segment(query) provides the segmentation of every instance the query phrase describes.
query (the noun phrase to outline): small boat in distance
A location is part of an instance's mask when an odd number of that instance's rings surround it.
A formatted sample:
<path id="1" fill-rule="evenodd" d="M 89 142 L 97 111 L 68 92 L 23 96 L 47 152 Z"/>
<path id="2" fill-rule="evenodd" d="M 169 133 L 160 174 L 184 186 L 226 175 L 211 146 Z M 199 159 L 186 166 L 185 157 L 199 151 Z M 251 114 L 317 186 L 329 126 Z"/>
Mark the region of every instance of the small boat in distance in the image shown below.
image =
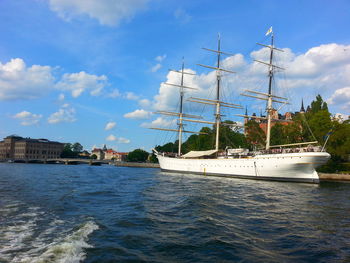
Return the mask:
<path id="1" fill-rule="evenodd" d="M 273 118 L 273 103 L 288 104 L 287 99 L 273 94 L 272 89 L 274 70 L 281 68 L 273 64 L 274 52 L 283 50 L 274 47 L 274 35 L 271 27 L 266 34 L 271 36 L 271 45 L 258 44 L 270 50 L 269 62 L 265 62 L 256 60 L 256 62 L 264 64 L 268 67 L 268 73 L 269 83 L 267 93 L 247 90 L 241 95 L 267 101 L 266 109 L 267 117 L 261 117 L 236 114 L 245 118 L 252 118 L 263 119 L 267 121 L 265 150 L 251 151 L 247 149 L 227 149 L 224 151 L 219 149 L 219 138 L 221 119 L 221 107 L 235 108 L 242 109 L 241 105 L 224 102 L 220 99 L 221 77 L 221 72 L 234 73 L 220 67 L 220 56 L 225 53 L 220 50 L 220 37 L 219 37 L 217 50 L 205 49 L 217 54 L 217 67 L 198 65 L 216 70 L 217 74 L 216 96 L 214 99 L 190 98 L 189 101 L 199 103 L 208 104 L 215 107 L 215 122 L 203 121 L 200 116 L 191 115 L 183 113 L 183 105 L 184 89 L 192 89 L 189 87 L 184 86 L 184 76 L 191 73 L 184 71 L 184 65 L 182 65 L 182 70 L 177 72 L 181 74 L 181 81 L 180 85 L 167 83 L 165 84 L 180 87 L 180 112 L 169 112 L 163 111 L 158 113 L 170 116 L 178 116 L 178 129 L 152 128 L 154 129 L 178 132 L 179 137 L 178 154 L 175 156 L 170 156 L 165 153 L 159 152 L 153 149 L 159 161 L 160 168 L 164 171 L 232 177 L 284 181 L 319 183 L 319 177 L 315 168 L 326 163 L 330 158 L 330 154 L 324 151 L 324 147 L 312 145 L 318 145 L 318 141 L 300 143 L 296 143 L 281 145 L 270 145 L 271 137 L 271 122 Z M 183 132 L 196 133 L 200 132 L 185 131 L 183 123 L 187 121 L 214 125 L 216 134 L 215 149 L 204 151 L 191 151 L 182 155 L 181 151 L 182 137 Z M 298 148 L 292 148 L 298 146 Z"/>

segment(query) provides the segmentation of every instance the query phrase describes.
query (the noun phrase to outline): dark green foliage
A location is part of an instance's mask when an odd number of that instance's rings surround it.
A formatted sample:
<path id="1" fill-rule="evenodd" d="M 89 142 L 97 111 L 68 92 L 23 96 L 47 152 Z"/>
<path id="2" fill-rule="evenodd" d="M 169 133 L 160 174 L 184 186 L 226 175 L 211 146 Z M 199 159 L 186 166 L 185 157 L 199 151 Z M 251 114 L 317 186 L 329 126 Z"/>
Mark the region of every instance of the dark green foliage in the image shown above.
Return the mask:
<path id="1" fill-rule="evenodd" d="M 72 147 L 72 151 L 75 152 L 79 153 L 83 151 L 83 146 L 79 143 L 77 142 L 73 144 Z"/>
<path id="2" fill-rule="evenodd" d="M 64 146 L 63 152 L 61 154 L 61 158 L 77 158 L 78 154 L 83 151 L 83 146 L 79 143 L 77 142 L 73 144 L 69 143 L 66 143 Z"/>
<path id="3" fill-rule="evenodd" d="M 92 159 L 97 159 L 97 155 L 95 154 L 93 154 L 89 157 Z"/>
<path id="4" fill-rule="evenodd" d="M 316 100 L 311 103 L 311 110 L 304 115 L 314 135 L 321 145 L 325 145 L 324 144 L 329 134 L 330 135 L 329 139 L 327 143 L 326 148 L 327 152 L 331 154 L 331 160 L 327 164 L 323 166 L 318 169 L 320 171 L 326 172 L 349 171 L 349 167 L 344 164 L 348 159 L 350 155 L 350 121 L 348 120 L 340 122 L 336 119 L 332 118 L 330 112 L 329 114 L 327 103 L 323 101 L 322 97 L 319 94 L 316 98 Z M 306 134 L 303 136 L 307 139 L 310 139 L 314 138 Z"/>
<path id="5" fill-rule="evenodd" d="M 237 132 L 233 131 L 231 127 L 233 127 L 230 125 L 236 124 L 232 121 L 227 120 L 223 122 L 223 126 L 221 127 L 219 137 L 219 149 L 224 149 L 228 146 L 232 148 L 239 148 L 239 147 L 243 148 L 247 148 L 248 146 L 244 134 Z"/>
<path id="6" fill-rule="evenodd" d="M 328 106 L 326 102 L 324 102 L 321 96 L 322 95 L 317 95 L 315 101 L 312 101 L 311 106 L 311 111 L 312 113 L 316 113 L 320 111 L 327 111 L 328 113 Z"/>
<path id="7" fill-rule="evenodd" d="M 194 134 L 189 137 L 182 145 L 182 153 L 184 154 L 190 151 L 195 150 L 210 150 L 215 148 L 215 128 L 204 127 L 199 131 L 207 134 Z M 224 149 L 228 146 L 235 148 L 248 146 L 244 135 L 238 132 L 232 130 L 229 125 L 235 123 L 231 121 L 225 121 L 223 125 L 220 130 L 220 143 L 219 148 Z M 173 143 L 168 143 L 161 146 L 154 147 L 158 152 L 170 152 L 177 153 L 178 149 L 178 140 Z"/>
<path id="8" fill-rule="evenodd" d="M 149 153 L 141 149 L 135 149 L 134 151 L 130 152 L 129 153 L 127 157 L 127 161 L 132 162 L 144 162 L 148 159 Z"/>
<path id="9" fill-rule="evenodd" d="M 158 163 L 158 160 L 155 154 L 153 152 L 150 158 L 150 162 L 153 163 Z"/>

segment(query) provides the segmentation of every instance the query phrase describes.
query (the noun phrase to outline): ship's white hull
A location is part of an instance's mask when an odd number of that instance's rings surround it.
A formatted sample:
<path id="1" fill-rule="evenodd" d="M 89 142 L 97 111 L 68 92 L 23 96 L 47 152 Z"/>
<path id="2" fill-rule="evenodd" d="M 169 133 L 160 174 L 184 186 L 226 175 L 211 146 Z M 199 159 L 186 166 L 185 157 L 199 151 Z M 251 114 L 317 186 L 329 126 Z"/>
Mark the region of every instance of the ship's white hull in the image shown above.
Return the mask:
<path id="1" fill-rule="evenodd" d="M 306 152 L 304 153 L 294 153 L 258 155 L 254 157 L 242 158 L 226 158 L 204 159 L 193 159 L 173 158 L 160 155 L 157 156 L 161 169 L 167 171 L 190 173 L 194 173 L 206 175 L 214 175 L 228 177 L 237 177 L 255 179 L 259 179 L 285 181 L 292 181 L 317 183 L 319 182 L 319 178 L 315 168 L 327 162 L 330 156 L 327 152 Z"/>

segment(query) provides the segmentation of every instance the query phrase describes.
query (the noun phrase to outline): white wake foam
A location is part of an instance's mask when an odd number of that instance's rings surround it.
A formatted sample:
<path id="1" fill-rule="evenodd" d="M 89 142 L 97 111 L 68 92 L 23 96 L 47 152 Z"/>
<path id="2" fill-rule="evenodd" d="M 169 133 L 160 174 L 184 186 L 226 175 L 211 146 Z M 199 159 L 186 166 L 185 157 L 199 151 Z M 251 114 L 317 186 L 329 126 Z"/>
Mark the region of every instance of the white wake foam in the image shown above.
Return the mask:
<path id="1" fill-rule="evenodd" d="M 65 237 L 63 240 L 49 244 L 45 252 L 39 256 L 34 258 L 26 259 L 29 261 L 21 261 L 24 262 L 31 262 L 42 263 L 46 262 L 69 263 L 75 263 L 80 262 L 85 259 L 86 255 L 85 250 L 83 249 L 93 247 L 87 243 L 89 235 L 95 230 L 99 228 L 93 221 L 89 221 L 79 227 L 79 229 Z"/>
<path id="2" fill-rule="evenodd" d="M 84 249 L 92 247 L 88 243 L 88 236 L 94 231 L 98 229 L 98 225 L 92 221 L 88 221 L 81 225 L 74 231 L 64 226 L 66 222 L 54 218 L 40 211 L 40 208 L 32 207 L 23 209 L 24 204 L 15 203 L 1 209 L 7 217 L 0 218 L 0 262 L 23 263 L 39 263 L 48 262 L 71 263 L 80 262 L 85 259 L 86 255 Z M 23 212 L 18 214 L 20 207 Z"/>

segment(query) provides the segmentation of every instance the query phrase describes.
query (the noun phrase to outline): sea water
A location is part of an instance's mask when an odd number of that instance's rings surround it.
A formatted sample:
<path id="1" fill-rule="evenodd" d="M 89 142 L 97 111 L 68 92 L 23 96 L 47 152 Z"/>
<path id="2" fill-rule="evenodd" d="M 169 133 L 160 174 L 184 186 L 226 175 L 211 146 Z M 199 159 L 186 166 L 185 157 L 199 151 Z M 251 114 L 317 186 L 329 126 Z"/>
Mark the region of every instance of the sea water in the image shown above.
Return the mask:
<path id="1" fill-rule="evenodd" d="M 0 262 L 350 262 L 350 183 L 323 183 L 319 185 L 234 179 L 162 172 L 158 169 L 117 167 L 111 166 L 59 165 L 0 163 Z"/>

